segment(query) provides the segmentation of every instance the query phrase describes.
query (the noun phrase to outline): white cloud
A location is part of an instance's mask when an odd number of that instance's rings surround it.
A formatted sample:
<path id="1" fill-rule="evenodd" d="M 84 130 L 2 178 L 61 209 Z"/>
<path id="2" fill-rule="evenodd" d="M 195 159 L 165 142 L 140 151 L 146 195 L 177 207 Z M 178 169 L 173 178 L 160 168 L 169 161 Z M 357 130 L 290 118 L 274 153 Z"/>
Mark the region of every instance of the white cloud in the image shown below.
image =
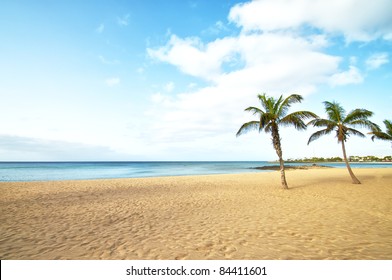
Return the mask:
<path id="1" fill-rule="evenodd" d="M 159 92 L 154 94 L 151 97 L 151 101 L 154 103 L 160 103 L 164 100 L 164 96 Z"/>
<path id="2" fill-rule="evenodd" d="M 320 60 L 321 65 L 311 70 L 316 73 L 328 71 L 337 66 L 338 59 L 324 54 L 317 50 L 327 45 L 327 42 L 323 35 L 310 36 L 306 39 L 300 38 L 290 34 L 248 34 L 250 35 L 243 34 L 237 37 L 226 37 L 204 44 L 197 38 L 188 38 L 182 39 L 172 35 L 168 43 L 164 46 L 157 49 L 148 49 L 148 54 L 153 58 L 170 63 L 178 67 L 184 73 L 210 81 L 218 82 L 233 71 L 224 71 L 224 65 L 229 64 L 234 65 L 234 70 L 239 70 L 243 67 L 244 73 L 251 74 L 251 78 L 257 78 L 251 73 L 248 72 L 255 66 L 268 70 L 268 75 L 279 75 L 290 68 L 300 67 L 309 61 Z M 268 65 L 280 65 L 281 69 L 271 69 Z M 262 79 L 259 74 L 258 69 L 254 69 L 255 75 L 258 71 L 258 80 Z M 292 65 L 290 60 L 286 61 L 284 60 L 293 58 Z M 325 70 L 324 66 L 329 68 L 329 70 Z M 281 66 L 280 63 L 286 64 Z"/>
<path id="3" fill-rule="evenodd" d="M 365 61 L 367 68 L 371 70 L 376 69 L 380 67 L 385 64 L 389 63 L 389 57 L 388 53 L 384 53 L 377 53 L 372 55 Z"/>
<path id="4" fill-rule="evenodd" d="M 297 29 L 307 25 L 320 29 L 328 33 L 344 34 L 347 41 L 368 41 L 377 38 L 392 39 L 392 28 L 391 5 L 390 0 L 376 0 L 372 1 L 364 0 L 332 0 L 328 1 L 322 0 L 300 0 L 296 1 L 286 0 L 259 0 L 236 5 L 231 10 L 229 16 L 229 20 L 242 27 L 244 32 L 259 30 L 266 31 L 274 31 L 292 29 Z"/>
<path id="5" fill-rule="evenodd" d="M 103 32 L 105 27 L 104 24 L 100 24 L 96 29 L 95 31 L 98 33 L 102 33 Z"/>
<path id="6" fill-rule="evenodd" d="M 202 34 L 211 35 L 215 35 L 215 36 L 224 31 L 228 31 L 229 30 L 227 26 L 221 21 L 216 21 L 214 25 L 211 26 L 205 30 L 202 31 Z"/>
<path id="7" fill-rule="evenodd" d="M 322 35 L 303 38 L 288 34 L 268 34 L 243 34 L 237 37 L 227 37 L 205 44 L 201 44 L 200 39 L 190 38 L 181 39 L 173 35 L 167 45 L 155 50 L 147 49 L 151 57 L 170 63 L 176 66 L 183 72 L 218 84 L 227 83 L 233 86 L 242 87 L 246 85 L 255 88 L 262 86 L 267 87 L 274 84 L 282 84 L 281 80 L 286 80 L 285 84 L 295 86 L 296 81 L 300 83 L 312 83 L 325 81 L 329 75 L 335 73 L 339 62 L 339 58 L 322 53 L 320 49 L 327 45 Z M 224 64 L 234 61 L 239 64 L 237 68 L 225 72 L 223 68 Z"/>
<path id="8" fill-rule="evenodd" d="M 143 74 L 145 72 L 145 68 L 144 67 L 140 67 L 136 69 L 136 72 L 139 74 Z"/>
<path id="9" fill-rule="evenodd" d="M 159 91 L 151 96 L 151 101 L 155 104 L 162 105 L 168 107 L 172 105 L 173 104 L 171 98 L 167 96 L 162 94 Z"/>
<path id="10" fill-rule="evenodd" d="M 98 57 L 100 61 L 104 64 L 113 65 L 119 64 L 121 62 L 118 60 L 110 60 L 105 58 L 105 57 L 101 55 Z"/>
<path id="11" fill-rule="evenodd" d="M 174 90 L 175 86 L 176 85 L 172 82 L 167 83 L 164 87 L 165 91 L 168 92 L 172 92 Z"/>
<path id="12" fill-rule="evenodd" d="M 175 35 L 172 35 L 168 43 L 164 46 L 157 49 L 147 49 L 149 56 L 156 59 L 167 62 L 176 66 L 185 73 L 208 80 L 214 80 L 221 72 L 221 66 L 224 61 L 230 58 L 230 55 L 233 51 L 234 38 L 219 39 L 206 45 L 203 44 L 199 38 L 187 38 L 183 39 L 179 38 Z"/>
<path id="13" fill-rule="evenodd" d="M 108 146 L 95 145 L 75 142 L 54 140 L 49 139 L 28 137 L 23 136 L 7 135 L 2 134 L 0 137 L 0 153 L 2 160 L 15 161 L 57 161 L 60 159 L 66 161 L 107 160 L 113 160 L 113 158 L 120 160 L 125 160 L 128 158 L 116 152 Z"/>
<path id="14" fill-rule="evenodd" d="M 114 78 L 109 78 L 105 80 L 106 85 L 111 87 L 114 86 L 118 85 L 120 82 L 120 78 L 116 77 L 112 77 Z"/>
<path id="15" fill-rule="evenodd" d="M 127 26 L 129 24 L 129 20 L 130 16 L 131 15 L 127 14 L 121 17 L 117 17 L 117 24 L 121 26 Z"/>
<path id="16" fill-rule="evenodd" d="M 357 84 L 362 83 L 364 78 L 363 77 L 358 68 L 354 66 L 350 66 L 348 71 L 345 71 L 332 75 L 330 79 L 330 84 L 333 86 L 338 86 L 350 84 Z"/>
<path id="17" fill-rule="evenodd" d="M 198 85 L 195 83 L 189 83 L 188 86 L 189 89 L 194 88 Z"/>

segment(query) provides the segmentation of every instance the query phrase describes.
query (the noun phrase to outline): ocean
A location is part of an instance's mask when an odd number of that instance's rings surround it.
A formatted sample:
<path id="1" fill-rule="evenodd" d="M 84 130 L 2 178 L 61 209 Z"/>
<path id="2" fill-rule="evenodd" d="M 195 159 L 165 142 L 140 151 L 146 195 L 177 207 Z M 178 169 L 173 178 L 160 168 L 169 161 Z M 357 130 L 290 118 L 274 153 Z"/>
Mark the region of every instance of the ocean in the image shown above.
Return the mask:
<path id="1" fill-rule="evenodd" d="M 0 182 L 33 181 L 70 180 L 95 179 L 132 178 L 167 176 L 198 175 L 221 174 L 229 174 L 253 172 L 272 172 L 267 170 L 260 170 L 254 169 L 255 167 L 275 165 L 279 163 L 263 161 L 231 161 L 215 162 L 211 161 L 203 162 L 198 161 L 196 162 L 0 162 Z M 352 168 L 392 168 L 392 164 L 388 163 L 351 163 Z M 319 163 L 322 165 L 340 168 L 345 168 L 345 163 Z M 287 163 L 284 165 L 312 165 L 309 163 Z"/>

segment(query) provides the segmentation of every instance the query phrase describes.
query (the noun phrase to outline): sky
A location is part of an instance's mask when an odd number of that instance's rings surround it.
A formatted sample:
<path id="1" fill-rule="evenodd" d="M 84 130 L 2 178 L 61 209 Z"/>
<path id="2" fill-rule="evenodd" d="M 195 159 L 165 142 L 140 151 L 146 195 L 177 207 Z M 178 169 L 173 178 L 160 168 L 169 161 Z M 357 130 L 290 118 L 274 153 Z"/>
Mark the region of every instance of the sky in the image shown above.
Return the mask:
<path id="1" fill-rule="evenodd" d="M 236 138 L 236 133 L 242 124 L 256 118 L 243 110 L 250 106 L 259 106 L 257 95 L 263 93 L 275 97 L 301 94 L 304 98 L 303 102 L 292 106 L 290 111 L 309 110 L 325 118 L 323 101 L 338 101 L 348 112 L 359 107 L 375 112 L 371 120 L 385 129 L 382 120 L 392 120 L 392 2 L 388 0 L 295 0 L 262 0 L 256 1 L 210 0 L 123 0 L 52 1 L 48 0 L 0 0 L 0 161 L 123 161 L 204 161 L 276 160 L 277 156 L 273 148 L 270 135 L 255 131 Z M 284 158 L 323 157 L 342 156 L 341 148 L 333 133 L 307 145 L 308 137 L 318 129 L 311 127 L 301 133 L 290 127 L 280 129 Z M 353 136 L 346 145 L 348 155 L 369 155 L 384 156 L 392 154 L 391 143 Z"/>

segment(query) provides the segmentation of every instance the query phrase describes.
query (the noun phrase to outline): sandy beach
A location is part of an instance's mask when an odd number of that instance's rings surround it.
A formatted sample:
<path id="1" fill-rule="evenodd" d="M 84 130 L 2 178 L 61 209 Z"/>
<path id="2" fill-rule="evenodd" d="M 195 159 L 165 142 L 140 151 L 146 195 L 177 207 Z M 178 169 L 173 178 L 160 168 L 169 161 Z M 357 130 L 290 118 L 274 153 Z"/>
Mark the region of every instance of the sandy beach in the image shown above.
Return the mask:
<path id="1" fill-rule="evenodd" d="M 362 185 L 353 185 L 346 169 L 319 169 L 286 171 L 290 190 L 281 190 L 279 172 L 220 175 L 78 181 L 0 183 L 0 259 L 7 259 L 236 259 L 392 259 L 392 168 L 378 169 L 354 169 L 355 174 L 362 181 Z"/>

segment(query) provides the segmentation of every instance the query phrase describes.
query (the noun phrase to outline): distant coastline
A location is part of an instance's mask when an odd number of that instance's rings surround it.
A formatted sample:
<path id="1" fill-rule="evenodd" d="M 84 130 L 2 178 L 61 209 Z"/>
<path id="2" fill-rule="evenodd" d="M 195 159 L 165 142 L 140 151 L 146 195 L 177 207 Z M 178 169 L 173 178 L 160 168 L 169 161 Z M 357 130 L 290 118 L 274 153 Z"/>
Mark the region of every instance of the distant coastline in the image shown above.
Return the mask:
<path id="1" fill-rule="evenodd" d="M 375 163 L 392 163 L 392 156 L 387 156 L 380 158 L 381 157 L 371 156 L 350 156 L 348 160 L 353 163 L 370 163 L 368 164 Z M 325 162 L 332 163 L 339 163 L 344 162 L 342 158 L 338 157 L 325 158 L 321 157 L 311 157 L 313 158 L 292 159 L 291 158 L 286 160 L 286 162 L 291 163 L 321 163 Z"/>

